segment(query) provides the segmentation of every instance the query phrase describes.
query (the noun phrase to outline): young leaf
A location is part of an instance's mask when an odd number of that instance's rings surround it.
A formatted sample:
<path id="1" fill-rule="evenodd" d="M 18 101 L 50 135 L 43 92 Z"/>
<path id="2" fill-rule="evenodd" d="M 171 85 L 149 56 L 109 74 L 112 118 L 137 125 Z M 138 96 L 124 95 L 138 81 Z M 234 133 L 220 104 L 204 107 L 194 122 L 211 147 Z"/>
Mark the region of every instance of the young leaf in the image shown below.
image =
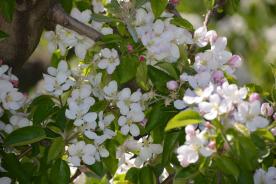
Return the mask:
<path id="1" fill-rule="evenodd" d="M 35 127 L 29 126 L 30 127 L 26 127 L 18 129 L 14 131 L 10 134 L 7 137 L 5 141 L 6 144 L 10 146 L 21 146 L 31 144 L 37 142 L 46 138 L 45 130 L 39 127 Z"/>
<path id="2" fill-rule="evenodd" d="M 52 184 L 66 184 L 70 183 L 70 170 L 68 165 L 64 160 L 60 159 L 55 162 L 55 163 L 52 167 L 50 173 L 50 178 L 49 176 L 50 182 Z"/>
<path id="3" fill-rule="evenodd" d="M 165 129 L 165 131 L 168 131 L 175 128 L 179 128 L 192 124 L 197 124 L 203 121 L 199 113 L 192 110 L 186 110 L 179 113 L 170 120 L 167 125 Z"/>
<path id="4" fill-rule="evenodd" d="M 92 14 L 91 19 L 92 17 L 92 20 L 99 22 L 104 22 L 108 23 L 111 22 L 120 22 L 120 19 L 114 18 L 115 17 L 110 17 L 99 14 Z"/>
<path id="5" fill-rule="evenodd" d="M 56 138 L 54 139 L 52 144 L 49 149 L 48 156 L 48 162 L 52 161 L 52 160 L 56 159 L 63 153 L 65 144 L 64 141 L 65 140 L 61 137 Z"/>
<path id="6" fill-rule="evenodd" d="M 140 63 L 137 69 L 136 76 L 136 81 L 139 87 L 140 87 L 144 90 L 147 91 L 149 90 L 148 81 L 148 73 L 147 66 L 145 62 L 141 62 L 143 63 Z"/>
<path id="7" fill-rule="evenodd" d="M 188 21 L 185 19 L 181 17 L 176 17 L 174 18 L 169 22 L 177 26 L 182 27 L 190 31 L 194 31 L 193 25 Z"/>
<path id="8" fill-rule="evenodd" d="M 153 12 L 155 16 L 155 18 L 158 18 L 164 11 L 168 3 L 168 0 L 151 0 L 151 7 Z"/>
<path id="9" fill-rule="evenodd" d="M 154 66 L 157 66 L 164 70 L 165 72 L 176 80 L 179 78 L 177 73 L 176 70 L 171 63 L 163 62 L 159 62 L 161 63 L 158 63 Z"/>

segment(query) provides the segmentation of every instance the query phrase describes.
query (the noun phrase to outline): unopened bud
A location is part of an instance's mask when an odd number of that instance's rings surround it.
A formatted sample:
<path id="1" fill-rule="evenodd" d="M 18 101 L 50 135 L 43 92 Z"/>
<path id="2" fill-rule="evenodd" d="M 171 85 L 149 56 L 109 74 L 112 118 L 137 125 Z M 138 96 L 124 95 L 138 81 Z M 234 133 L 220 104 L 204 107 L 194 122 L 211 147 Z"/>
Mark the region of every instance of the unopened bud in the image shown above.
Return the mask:
<path id="1" fill-rule="evenodd" d="M 276 128 L 272 128 L 271 130 L 270 128 L 271 133 L 275 136 L 276 136 Z"/>
<path id="2" fill-rule="evenodd" d="M 212 128 L 212 124 L 208 121 L 206 121 L 204 125 L 206 128 L 211 129 Z"/>
<path id="3" fill-rule="evenodd" d="M 145 57 L 141 55 L 140 57 L 139 55 L 139 60 L 140 62 L 144 62 L 145 61 Z"/>
<path id="4" fill-rule="evenodd" d="M 178 85 L 177 81 L 171 80 L 172 81 L 168 81 L 166 84 L 166 85 L 168 89 L 173 91 L 177 89 L 179 85 Z"/>
<path id="5" fill-rule="evenodd" d="M 15 88 L 17 88 L 19 84 L 19 81 L 17 80 L 11 80 L 10 82 L 12 83 Z"/>
<path id="6" fill-rule="evenodd" d="M 174 5 L 177 5 L 179 2 L 179 0 L 170 0 L 169 2 Z"/>
<path id="7" fill-rule="evenodd" d="M 261 106 L 261 114 L 265 116 L 271 116 L 273 113 L 273 107 L 268 103 L 263 103 Z"/>
<path id="8" fill-rule="evenodd" d="M 214 73 L 213 71 L 212 77 L 213 81 L 217 84 L 221 84 L 220 85 L 225 81 L 224 77 L 224 73 L 221 71 L 215 71 Z"/>
<path id="9" fill-rule="evenodd" d="M 260 99 L 260 95 L 257 93 L 252 93 L 249 97 L 249 101 L 252 102 L 261 100 Z"/>
<path id="10" fill-rule="evenodd" d="M 128 44 L 127 47 L 128 52 L 131 53 L 133 52 L 133 46 L 130 44 Z"/>
<path id="11" fill-rule="evenodd" d="M 228 64 L 233 68 L 237 68 L 241 66 L 242 62 L 242 61 L 241 57 L 237 55 L 234 55 L 229 59 Z"/>
<path id="12" fill-rule="evenodd" d="M 216 147 L 216 142 L 214 141 L 210 141 L 208 145 L 208 148 L 213 149 L 217 148 Z"/>

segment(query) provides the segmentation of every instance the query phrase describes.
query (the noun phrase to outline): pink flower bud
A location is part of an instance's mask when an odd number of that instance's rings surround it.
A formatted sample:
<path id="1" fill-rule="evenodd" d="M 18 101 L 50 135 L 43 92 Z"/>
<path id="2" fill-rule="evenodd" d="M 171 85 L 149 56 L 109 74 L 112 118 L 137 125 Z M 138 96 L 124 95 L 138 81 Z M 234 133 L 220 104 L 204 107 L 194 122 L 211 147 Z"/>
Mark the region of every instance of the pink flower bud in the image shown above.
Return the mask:
<path id="1" fill-rule="evenodd" d="M 217 31 L 211 30 L 207 32 L 205 36 L 205 40 L 206 39 L 210 42 L 211 46 L 214 42 L 215 44 L 215 40 L 216 41 L 218 36 L 216 32 Z"/>
<path id="2" fill-rule="evenodd" d="M 185 128 L 185 133 L 190 136 L 195 135 L 195 127 L 192 125 L 187 125 Z"/>
<path id="3" fill-rule="evenodd" d="M 140 57 L 139 55 L 139 60 L 140 62 L 144 62 L 145 61 L 145 57 L 141 55 Z"/>
<path id="4" fill-rule="evenodd" d="M 4 64 L 3 63 L 3 60 L 1 58 L 0 60 L 0 65 Z"/>
<path id="5" fill-rule="evenodd" d="M 273 120 L 276 120 L 276 111 L 273 115 Z"/>
<path id="6" fill-rule="evenodd" d="M 260 99 L 260 95 L 257 93 L 252 93 L 249 97 L 249 101 L 252 102 L 261 100 Z"/>
<path id="7" fill-rule="evenodd" d="M 206 121 L 204 125 L 206 128 L 211 129 L 212 128 L 212 124 L 208 121 Z"/>
<path id="8" fill-rule="evenodd" d="M 276 136 L 276 128 L 272 128 L 271 130 L 270 128 L 271 133 L 275 136 Z"/>
<path id="9" fill-rule="evenodd" d="M 133 46 L 130 44 L 128 44 L 127 47 L 128 52 L 131 53 L 133 52 Z"/>
<path id="10" fill-rule="evenodd" d="M 237 68 L 241 66 L 242 62 L 241 57 L 237 55 L 234 55 L 229 59 L 228 64 L 233 68 Z"/>
<path id="11" fill-rule="evenodd" d="M 168 89 L 173 91 L 177 89 L 179 85 L 178 85 L 177 81 L 171 80 L 172 81 L 168 81 L 166 84 L 166 85 Z"/>
<path id="12" fill-rule="evenodd" d="M 215 83 L 220 85 L 225 81 L 224 74 L 222 71 L 215 71 L 214 73 L 213 71 L 212 78 Z"/>
<path id="13" fill-rule="evenodd" d="M 11 80 L 10 82 L 12 83 L 15 88 L 17 88 L 19 84 L 19 81 L 17 80 Z"/>
<path id="14" fill-rule="evenodd" d="M 261 106 L 261 114 L 265 116 L 271 116 L 273 113 L 273 107 L 268 103 L 263 103 Z"/>
<path id="15" fill-rule="evenodd" d="M 146 123 L 147 125 L 148 120 L 149 119 L 145 118 L 140 122 L 141 124 L 141 125 L 145 127 Z"/>
<path id="16" fill-rule="evenodd" d="M 213 149 L 217 148 L 216 147 L 216 142 L 214 141 L 210 141 L 208 145 L 208 148 Z"/>
<path id="17" fill-rule="evenodd" d="M 170 3 L 174 5 L 177 5 L 179 2 L 179 0 L 170 0 Z"/>

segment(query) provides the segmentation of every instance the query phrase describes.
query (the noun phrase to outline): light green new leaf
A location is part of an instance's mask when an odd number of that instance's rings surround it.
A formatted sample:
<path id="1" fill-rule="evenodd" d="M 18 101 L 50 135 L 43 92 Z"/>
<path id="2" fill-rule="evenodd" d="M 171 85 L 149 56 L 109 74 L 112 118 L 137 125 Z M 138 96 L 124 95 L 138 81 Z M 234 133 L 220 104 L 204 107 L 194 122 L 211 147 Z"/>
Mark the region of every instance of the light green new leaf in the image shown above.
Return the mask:
<path id="1" fill-rule="evenodd" d="M 182 27 L 190 31 L 194 31 L 193 25 L 188 21 L 185 19 L 181 17 L 177 17 L 173 18 L 170 22 L 173 24 L 177 26 Z"/>
<path id="2" fill-rule="evenodd" d="M 92 17 L 92 20 L 99 22 L 107 22 L 105 23 L 114 22 L 120 22 L 120 19 L 112 17 L 105 16 L 100 14 L 92 14 L 91 19 Z"/>
<path id="3" fill-rule="evenodd" d="M 151 0 L 151 7 L 153 12 L 155 16 L 155 18 L 158 18 L 164 11 L 168 3 L 168 0 Z"/>
<path id="4" fill-rule="evenodd" d="M 5 144 L 6 144 L 10 146 L 21 146 L 31 144 L 37 142 L 46 138 L 45 130 L 39 127 L 35 127 L 29 126 L 30 127 L 26 127 L 18 129 L 14 131 L 6 137 Z"/>
<path id="5" fill-rule="evenodd" d="M 52 145 L 50 147 L 48 154 L 48 162 L 52 161 L 52 160 L 56 159 L 63 153 L 65 144 L 64 141 L 65 140 L 61 137 L 57 137 L 59 138 L 55 138 L 53 141 Z"/>
<path id="6" fill-rule="evenodd" d="M 137 69 L 136 76 L 136 81 L 139 86 L 140 87 L 144 90 L 147 91 L 149 90 L 148 81 L 148 73 L 147 66 L 145 62 L 141 62 L 138 67 Z"/>
<path id="7" fill-rule="evenodd" d="M 167 125 L 165 129 L 165 131 L 168 131 L 175 128 L 179 128 L 192 124 L 196 124 L 202 122 L 202 119 L 199 113 L 191 110 L 187 110 L 179 113 L 170 120 Z"/>

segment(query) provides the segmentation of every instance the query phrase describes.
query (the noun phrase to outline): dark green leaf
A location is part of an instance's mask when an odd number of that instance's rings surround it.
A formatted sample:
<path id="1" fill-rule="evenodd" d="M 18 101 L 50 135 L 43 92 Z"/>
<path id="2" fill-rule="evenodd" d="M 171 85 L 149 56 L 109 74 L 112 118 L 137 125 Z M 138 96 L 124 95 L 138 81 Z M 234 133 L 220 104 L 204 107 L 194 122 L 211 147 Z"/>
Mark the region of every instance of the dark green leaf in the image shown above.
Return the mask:
<path id="1" fill-rule="evenodd" d="M 156 177 L 153 170 L 150 166 L 146 166 L 142 168 L 140 172 L 139 179 L 139 183 L 142 184 L 152 184 L 157 183 L 156 181 Z"/>
<path id="2" fill-rule="evenodd" d="M 64 151 L 65 144 L 64 141 L 65 140 L 61 137 L 56 138 L 54 139 L 52 144 L 49 149 L 48 156 L 48 162 L 52 161 L 52 160 L 56 159 L 61 156 Z"/>
<path id="3" fill-rule="evenodd" d="M 26 127 L 18 129 L 12 132 L 12 133 L 8 135 L 5 141 L 6 144 L 10 146 L 20 146 L 30 144 L 37 142 L 46 138 L 46 136 L 45 132 L 42 128 L 29 126 L 30 127 Z"/>
<path id="4" fill-rule="evenodd" d="M 182 27 L 190 31 L 194 31 L 193 25 L 188 21 L 185 19 L 181 17 L 177 17 L 173 18 L 170 22 L 173 24 L 177 26 Z"/>
<path id="5" fill-rule="evenodd" d="M 49 176 L 50 182 L 52 184 L 68 184 L 70 180 L 70 170 L 68 164 L 63 160 L 62 159 L 58 159 L 52 167 L 50 173 L 50 178 Z"/>
<path id="6" fill-rule="evenodd" d="M 125 179 L 135 184 L 138 184 L 139 182 L 140 169 L 133 167 L 129 169 L 126 174 Z"/>
<path id="7" fill-rule="evenodd" d="M 12 20 L 13 15 L 15 8 L 15 0 L 0 0 L 0 14 L 4 16 L 3 17 L 7 20 L 5 21 L 11 22 Z"/>
<path id="8" fill-rule="evenodd" d="M 197 124 L 203 121 L 199 113 L 191 110 L 187 110 L 179 113 L 170 120 L 167 125 L 165 129 L 165 131 L 168 131 L 175 128 L 179 128 L 192 124 Z"/>
<path id="9" fill-rule="evenodd" d="M 151 4 L 152 10 L 156 18 L 158 18 L 164 11 L 168 3 L 168 0 L 151 0 Z"/>
<path id="10" fill-rule="evenodd" d="M 223 156 L 218 156 L 215 161 L 216 164 L 219 170 L 226 174 L 229 174 L 235 177 L 236 181 L 238 179 L 239 173 L 239 169 L 235 163 L 234 164 L 233 159 Z"/>
<path id="11" fill-rule="evenodd" d="M 171 63 L 164 62 L 160 62 L 155 65 L 156 66 L 157 66 L 164 70 L 165 72 L 176 80 L 179 78 L 177 73 L 176 70 Z"/>
<path id="12" fill-rule="evenodd" d="M 106 174 L 104 168 L 103 167 L 103 163 L 101 162 L 97 162 L 92 165 L 88 166 L 94 173 L 101 177 L 102 177 Z"/>
<path id="13" fill-rule="evenodd" d="M 139 8 L 147 2 L 149 0 L 135 0 L 135 7 L 136 9 Z"/>
<path id="14" fill-rule="evenodd" d="M 181 134 L 180 130 L 179 132 L 172 132 L 166 133 L 164 140 L 164 144 L 163 147 L 167 149 L 165 149 L 163 150 L 162 157 L 162 163 L 165 167 L 169 162 L 170 158 L 173 153 L 172 151 L 176 145 L 178 141 L 178 139 Z"/>
<path id="15" fill-rule="evenodd" d="M 169 80 L 173 80 L 173 78 L 166 73 L 152 66 L 148 66 L 148 70 L 149 76 L 151 80 L 158 92 L 162 93 L 163 94 L 168 94 L 169 91 L 168 90 L 166 86 L 166 84 Z"/>
<path id="16" fill-rule="evenodd" d="M 59 2 L 67 13 L 70 13 L 73 5 L 73 0 L 59 0 Z"/>
<path id="17" fill-rule="evenodd" d="M 6 33 L 0 30 L 0 41 L 1 41 L 8 37 L 9 35 Z"/>
<path id="18" fill-rule="evenodd" d="M 9 173 L 12 177 L 16 178 L 20 183 L 27 184 L 31 183 L 30 180 L 30 178 L 26 173 L 23 167 L 14 154 L 3 154 L 2 157 L 2 161 L 4 161 L 4 163 L 2 165 Z"/>

